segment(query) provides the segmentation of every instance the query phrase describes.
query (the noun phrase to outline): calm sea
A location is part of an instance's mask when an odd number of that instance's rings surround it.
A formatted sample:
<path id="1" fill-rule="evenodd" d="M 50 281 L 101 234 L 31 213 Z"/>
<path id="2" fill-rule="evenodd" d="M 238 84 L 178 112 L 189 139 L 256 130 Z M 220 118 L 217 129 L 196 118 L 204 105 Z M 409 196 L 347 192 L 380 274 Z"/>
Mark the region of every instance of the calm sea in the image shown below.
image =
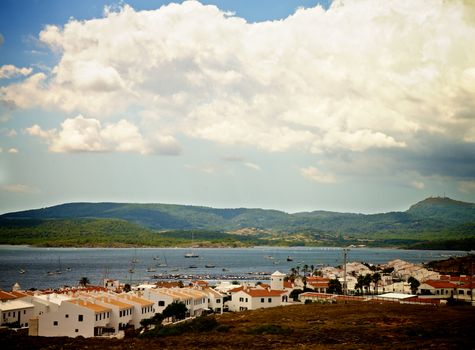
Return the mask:
<path id="1" fill-rule="evenodd" d="M 75 286 L 82 277 L 87 277 L 92 284 L 100 284 L 105 277 L 133 283 L 154 280 L 153 275 L 165 278 L 177 278 L 184 279 L 196 277 L 212 280 L 223 279 L 264 279 L 266 275 L 277 270 L 286 273 L 293 267 L 307 265 L 321 266 L 325 265 L 336 266 L 342 264 L 343 254 L 340 248 L 307 247 L 285 248 L 266 247 L 244 248 L 213 248 L 207 249 L 157 248 L 38 248 L 23 246 L 0 246 L 0 289 L 9 290 L 17 281 L 23 289 L 35 288 L 39 289 L 60 287 L 65 285 Z M 451 256 L 461 256 L 467 253 L 459 251 L 408 250 L 369 248 L 356 248 L 349 251 L 348 261 L 357 261 L 375 264 L 385 263 L 395 259 L 400 259 L 415 263 L 445 259 Z M 194 252 L 197 258 L 184 258 L 185 253 Z M 287 262 L 288 257 L 293 260 Z"/>

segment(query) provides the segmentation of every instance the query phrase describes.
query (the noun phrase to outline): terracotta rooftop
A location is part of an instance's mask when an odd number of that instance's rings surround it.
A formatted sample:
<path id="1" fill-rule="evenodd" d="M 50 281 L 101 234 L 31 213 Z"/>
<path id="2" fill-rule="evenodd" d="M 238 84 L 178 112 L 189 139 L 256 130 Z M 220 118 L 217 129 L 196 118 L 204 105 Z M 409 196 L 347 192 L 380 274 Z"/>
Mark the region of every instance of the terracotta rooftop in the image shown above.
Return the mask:
<path id="1" fill-rule="evenodd" d="M 120 295 L 116 296 L 125 300 L 126 300 L 137 303 L 143 306 L 149 306 L 154 304 L 154 302 L 138 297 L 134 295 L 128 294 L 122 294 Z"/>
<path id="2" fill-rule="evenodd" d="M 429 285 L 434 288 L 455 288 L 458 286 L 455 284 L 447 281 L 433 280 L 428 280 L 424 282 L 424 283 Z"/>
<path id="3" fill-rule="evenodd" d="M 243 290 L 244 292 L 252 297 L 267 297 L 280 296 L 286 292 L 284 291 L 273 290 L 261 289 L 246 289 L 248 290 Z"/>
<path id="4" fill-rule="evenodd" d="M 125 302 L 119 301 L 110 297 L 102 296 L 104 297 L 96 297 L 97 300 L 103 303 L 115 306 L 122 310 L 122 309 L 126 309 L 131 308 L 134 306 Z"/>
<path id="5" fill-rule="evenodd" d="M 9 292 L 0 291 L 0 300 L 4 301 L 5 300 L 10 300 L 15 299 L 18 297 L 13 294 Z"/>
<path id="6" fill-rule="evenodd" d="M 74 300 L 65 301 L 71 303 L 72 303 L 79 306 L 87 308 L 94 311 L 96 313 L 104 312 L 108 312 L 112 311 L 111 309 L 85 300 L 78 299 L 74 299 Z"/>

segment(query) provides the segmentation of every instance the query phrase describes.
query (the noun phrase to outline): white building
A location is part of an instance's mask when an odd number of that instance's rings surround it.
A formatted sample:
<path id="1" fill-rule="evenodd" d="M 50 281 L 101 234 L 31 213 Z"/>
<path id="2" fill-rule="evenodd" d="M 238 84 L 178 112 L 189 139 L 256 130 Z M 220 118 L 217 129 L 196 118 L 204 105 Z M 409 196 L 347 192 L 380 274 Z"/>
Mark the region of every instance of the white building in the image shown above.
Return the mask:
<path id="1" fill-rule="evenodd" d="M 230 311 L 257 310 L 255 309 L 274 307 L 283 305 L 288 302 L 288 291 L 282 290 L 271 290 L 259 288 L 244 288 L 232 293 L 231 300 L 227 302 Z"/>
<path id="2" fill-rule="evenodd" d="M 14 299 L 0 302 L 0 321 L 1 325 L 12 324 L 17 324 L 18 327 L 29 327 L 29 321 L 34 315 L 34 305 L 22 300 Z"/>
<path id="3" fill-rule="evenodd" d="M 80 336 L 87 337 L 91 337 L 103 334 L 103 331 L 110 327 L 110 321 L 112 310 L 93 301 L 89 301 L 81 299 L 75 299 L 61 302 L 56 312 L 47 312 L 37 317 L 37 323 L 34 327 L 30 328 L 30 335 L 47 336 L 62 336 L 75 337 Z M 35 335 L 35 328 L 38 330 Z"/>

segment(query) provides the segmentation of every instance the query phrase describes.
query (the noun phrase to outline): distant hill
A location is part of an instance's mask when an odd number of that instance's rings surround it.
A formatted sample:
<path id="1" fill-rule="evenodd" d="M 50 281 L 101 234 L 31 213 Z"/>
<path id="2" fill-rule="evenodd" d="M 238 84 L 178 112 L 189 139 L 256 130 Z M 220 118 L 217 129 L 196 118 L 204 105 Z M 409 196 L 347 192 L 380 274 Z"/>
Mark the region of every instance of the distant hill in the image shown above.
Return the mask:
<path id="1" fill-rule="evenodd" d="M 266 238 L 274 243 L 278 241 L 292 239 L 293 244 L 312 244 L 318 242 L 345 244 L 349 241 L 357 242 L 362 240 L 384 242 L 398 242 L 419 243 L 432 240 L 450 240 L 475 237 L 475 204 L 458 201 L 443 197 L 425 199 L 413 205 L 406 212 L 391 212 L 371 215 L 322 211 L 305 212 L 290 214 L 276 210 L 239 208 L 233 209 L 218 209 L 209 207 L 165 204 L 103 203 L 69 203 L 45 208 L 9 213 L 0 215 L 0 244 L 2 232 L 12 234 L 11 224 L 21 222 L 30 225 L 35 222 L 41 223 L 42 227 L 58 227 L 60 220 L 69 227 L 77 220 L 88 220 L 88 226 L 95 235 L 94 226 L 102 233 L 107 224 L 122 228 L 118 231 L 121 237 L 125 227 L 129 227 L 131 233 L 141 230 L 149 235 L 154 232 L 195 230 L 215 232 L 211 236 L 229 240 L 228 234 L 237 233 L 249 228 L 261 240 L 254 242 L 266 244 Z M 157 236 L 147 241 L 160 242 Z M 176 239 L 184 237 L 175 235 Z M 98 220 L 95 226 L 93 220 Z M 53 226 L 50 221 L 56 222 Z"/>
<path id="2" fill-rule="evenodd" d="M 470 203 L 458 201 L 445 197 L 430 197 L 411 206 L 407 212 L 409 214 L 414 217 L 439 220 L 447 222 L 460 223 L 464 223 L 474 221 L 475 211 L 475 203 Z"/>

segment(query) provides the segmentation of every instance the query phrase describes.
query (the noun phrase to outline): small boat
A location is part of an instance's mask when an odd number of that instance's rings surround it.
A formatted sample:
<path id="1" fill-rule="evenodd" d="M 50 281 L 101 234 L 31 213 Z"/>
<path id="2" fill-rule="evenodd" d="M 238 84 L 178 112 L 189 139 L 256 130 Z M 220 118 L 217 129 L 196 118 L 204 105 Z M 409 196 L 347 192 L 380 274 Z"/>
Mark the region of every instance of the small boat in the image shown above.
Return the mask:
<path id="1" fill-rule="evenodd" d="M 197 258 L 200 256 L 192 252 L 189 253 L 187 253 L 183 256 L 186 258 Z"/>
<path id="2" fill-rule="evenodd" d="M 195 265 L 189 265 L 188 268 L 197 268 L 197 266 Z"/>
<path id="3" fill-rule="evenodd" d="M 161 260 L 159 256 L 155 256 L 154 258 L 153 256 L 153 260 Z"/>
<path id="4" fill-rule="evenodd" d="M 224 272 L 228 271 L 230 270 L 226 268 L 222 268 L 223 273 Z"/>
<path id="5" fill-rule="evenodd" d="M 26 273 L 26 270 L 22 269 L 21 270 L 20 268 L 19 273 L 22 274 Z"/>
<path id="6" fill-rule="evenodd" d="M 56 275 L 56 272 L 52 271 L 48 271 L 47 274 L 47 275 L 51 276 Z"/>
<path id="7" fill-rule="evenodd" d="M 134 273 L 135 272 L 133 268 L 131 268 L 127 271 L 130 273 Z"/>
<path id="8" fill-rule="evenodd" d="M 205 267 L 208 268 L 215 268 L 215 265 L 213 264 L 206 264 Z"/>
<path id="9" fill-rule="evenodd" d="M 293 258 L 290 256 L 288 256 L 287 259 L 288 262 L 293 261 Z"/>
<path id="10" fill-rule="evenodd" d="M 153 267 L 149 267 L 145 270 L 148 272 L 155 272 L 156 270 L 157 269 Z"/>
<path id="11" fill-rule="evenodd" d="M 68 268 L 67 266 L 66 271 L 71 271 L 72 270 L 69 266 Z"/>

